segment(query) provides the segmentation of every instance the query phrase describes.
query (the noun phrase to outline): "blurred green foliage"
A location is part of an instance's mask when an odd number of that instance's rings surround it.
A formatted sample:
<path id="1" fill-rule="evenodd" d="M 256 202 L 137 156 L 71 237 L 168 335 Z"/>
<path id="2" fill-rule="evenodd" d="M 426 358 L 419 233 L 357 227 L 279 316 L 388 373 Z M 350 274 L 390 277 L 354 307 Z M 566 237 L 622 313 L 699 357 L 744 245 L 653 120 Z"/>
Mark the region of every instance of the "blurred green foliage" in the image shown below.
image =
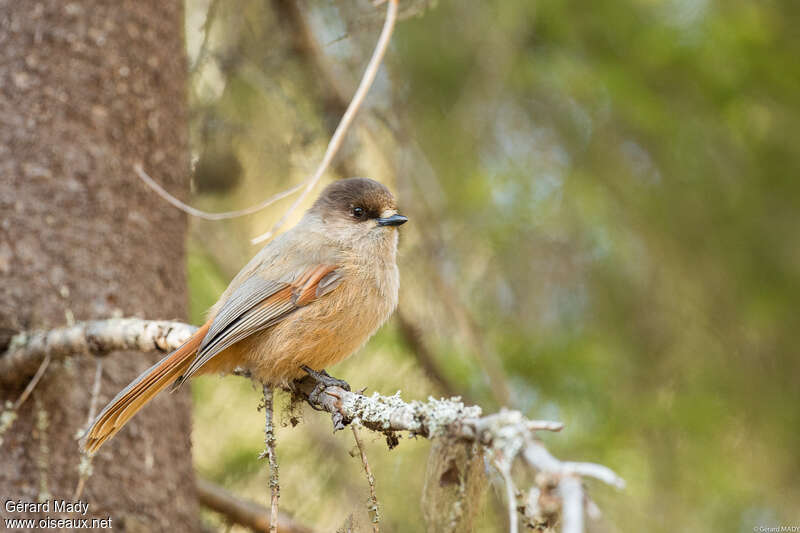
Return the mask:
<path id="1" fill-rule="evenodd" d="M 546 441 L 559 457 L 606 463 L 630 482 L 624 493 L 592 485 L 609 528 L 627 531 L 752 531 L 755 526 L 791 525 L 800 511 L 800 360 L 797 352 L 800 291 L 800 60 L 800 3 L 785 1 L 637 0 L 600 2 L 510 0 L 503 2 L 443 2 L 401 22 L 367 110 L 341 156 L 356 170 L 391 184 L 411 222 L 403 228 L 401 309 L 418 325 L 443 374 L 455 388 L 490 409 L 507 402 L 534 418 L 559 418 L 568 428 Z M 291 26 L 276 5 L 245 1 L 242 6 L 218 6 L 204 59 L 193 75 L 193 134 L 199 159 L 206 145 L 228 146 L 242 164 L 244 178 L 228 192 L 196 199 L 209 209 L 248 205 L 310 175 L 329 136 L 323 82 L 292 44 Z M 348 434 L 329 435 L 329 421 L 318 413 L 307 413 L 301 426 L 279 431 L 283 505 L 307 523 L 332 531 L 352 512 L 365 525 L 367 489 Z M 253 498 L 266 499 L 266 472 L 254 459 L 262 444 L 257 392 L 233 378 L 197 382 L 196 453 L 199 471 Z M 246 238 L 267 229 L 286 207 L 285 203 L 254 218 L 227 224 L 195 222 L 189 264 L 195 321 L 252 253 Z M 301 5 L 311 31 L 338 81 L 352 92 L 379 30 L 382 13 L 367 2 L 308 2 Z M 423 531 L 419 504 L 427 443 L 405 441 L 390 453 L 379 440 L 369 443 L 387 531 Z M 391 324 L 359 354 L 331 371 L 354 384 L 387 393 L 402 389 L 407 400 L 439 393 Z M 198 1 L 188 5 L 186 37 L 196 57 L 208 5 Z M 487 371 L 494 357 L 512 394 L 502 402 Z M 501 531 L 504 519 L 489 503 L 482 512 L 482 531 Z"/>

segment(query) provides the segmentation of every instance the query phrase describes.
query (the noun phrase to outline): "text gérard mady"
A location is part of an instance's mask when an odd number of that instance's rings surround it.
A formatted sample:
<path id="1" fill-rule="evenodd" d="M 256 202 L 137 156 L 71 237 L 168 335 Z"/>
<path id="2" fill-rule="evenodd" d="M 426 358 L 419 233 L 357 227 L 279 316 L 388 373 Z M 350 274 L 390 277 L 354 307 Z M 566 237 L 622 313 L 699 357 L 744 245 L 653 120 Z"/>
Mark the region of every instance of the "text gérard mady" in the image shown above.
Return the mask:
<path id="1" fill-rule="evenodd" d="M 113 529 L 111 516 L 100 518 L 87 516 L 89 506 L 88 502 L 52 499 L 42 502 L 33 502 L 21 500 L 5 500 L 3 506 L 4 514 L 3 521 L 6 528 L 40 529 L 45 528 L 70 528 L 74 529 L 89 528 Z M 33 518 L 14 517 L 13 515 L 23 513 L 28 514 L 33 513 L 44 516 Z M 49 515 L 54 512 L 55 516 Z M 63 516 L 69 514 L 74 516 Z"/>

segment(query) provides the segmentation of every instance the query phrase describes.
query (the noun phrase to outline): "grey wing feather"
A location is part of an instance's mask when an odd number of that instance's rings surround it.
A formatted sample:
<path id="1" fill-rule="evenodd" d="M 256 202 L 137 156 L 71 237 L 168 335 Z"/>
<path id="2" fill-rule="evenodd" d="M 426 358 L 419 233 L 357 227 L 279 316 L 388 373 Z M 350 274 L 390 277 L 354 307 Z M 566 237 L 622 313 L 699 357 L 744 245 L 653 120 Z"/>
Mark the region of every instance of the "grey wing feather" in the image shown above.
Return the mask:
<path id="1" fill-rule="evenodd" d="M 175 384 L 178 385 L 187 379 L 209 360 L 222 351 L 243 339 L 273 325 L 298 308 L 296 304 L 296 297 L 277 301 L 268 305 L 259 305 L 266 299 L 289 286 L 287 282 L 266 280 L 255 274 L 243 282 L 231 295 L 217 314 L 199 348 L 196 356 L 187 370 Z M 315 293 L 317 299 L 329 293 L 339 286 L 343 279 L 341 271 L 333 270 L 319 280 Z"/>
<path id="2" fill-rule="evenodd" d="M 286 287 L 288 283 L 264 279 L 256 275 L 244 281 L 231 295 L 217 314 L 198 351 L 202 352 L 207 345 L 215 339 L 226 328 L 254 306 L 278 291 Z"/>
<path id="3" fill-rule="evenodd" d="M 240 317 L 240 319 L 231 324 L 231 327 L 208 344 L 205 348 L 198 352 L 198 358 L 192 365 L 200 366 L 215 355 L 237 342 L 249 336 L 278 322 L 288 313 L 296 309 L 295 305 L 290 301 L 283 303 L 250 310 Z M 193 370 L 190 368 L 187 374 Z"/>
<path id="4" fill-rule="evenodd" d="M 179 384 L 187 379 L 209 360 L 228 347 L 254 333 L 273 325 L 297 307 L 290 300 L 259 308 L 255 307 L 261 302 L 289 285 L 285 282 L 266 280 L 258 276 L 253 276 L 245 281 L 234 291 L 216 316 L 201 344 L 195 359 L 177 383 Z"/>

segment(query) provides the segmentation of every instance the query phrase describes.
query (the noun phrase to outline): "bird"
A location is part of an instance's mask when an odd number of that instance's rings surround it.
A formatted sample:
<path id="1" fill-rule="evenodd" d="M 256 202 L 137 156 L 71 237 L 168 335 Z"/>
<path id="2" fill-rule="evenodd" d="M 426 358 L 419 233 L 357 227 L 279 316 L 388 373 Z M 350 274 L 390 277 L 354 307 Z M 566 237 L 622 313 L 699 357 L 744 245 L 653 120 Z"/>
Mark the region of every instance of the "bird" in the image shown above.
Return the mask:
<path id="1" fill-rule="evenodd" d="M 320 372 L 356 352 L 391 315 L 398 303 L 399 273 L 397 264 L 398 228 L 409 219 L 398 213 L 395 197 L 383 184 L 368 178 L 338 179 L 328 185 L 296 225 L 265 245 L 237 274 L 208 313 L 206 322 L 182 345 L 146 370 L 115 396 L 93 421 L 82 438 L 82 450 L 91 456 L 156 395 L 170 386 L 176 388 L 192 377 L 207 374 L 227 374 L 242 368 L 254 378 L 269 386 L 285 386 L 306 374 L 306 369 Z"/>

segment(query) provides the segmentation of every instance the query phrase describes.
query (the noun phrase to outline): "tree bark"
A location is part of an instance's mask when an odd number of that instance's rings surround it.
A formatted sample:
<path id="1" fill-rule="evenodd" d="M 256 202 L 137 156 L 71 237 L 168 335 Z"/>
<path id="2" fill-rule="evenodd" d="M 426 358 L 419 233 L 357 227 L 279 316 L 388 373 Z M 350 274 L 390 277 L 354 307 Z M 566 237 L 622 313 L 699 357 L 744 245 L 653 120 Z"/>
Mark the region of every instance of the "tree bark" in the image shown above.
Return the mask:
<path id="1" fill-rule="evenodd" d="M 0 280 L 0 331 L 60 327 L 74 320 L 105 318 L 119 314 L 156 318 L 185 318 L 187 293 L 184 272 L 185 216 L 160 201 L 137 181 L 131 167 L 139 162 L 177 196 L 186 196 L 189 157 L 185 102 L 186 64 L 183 37 L 183 3 L 176 0 L 103 1 L 99 0 L 26 2 L 17 0 L 0 0 Z M 129 531 L 196 531 L 197 513 L 191 457 L 189 395 L 186 389 L 157 398 L 93 459 L 93 470 L 81 499 L 89 504 L 87 517 L 112 518 L 114 528 Z M 65 361 L 54 361 L 4 436 L 0 456 L 0 493 L 4 498 L 33 502 L 49 499 L 71 499 L 78 482 L 79 452 L 75 434 L 86 424 L 97 360 L 78 354 Z M 104 360 L 99 400 L 101 406 L 161 354 L 117 353 Z M 0 402 L 17 399 L 28 378 L 0 388 Z M 41 517 L 41 513 L 14 513 L 14 517 Z"/>

